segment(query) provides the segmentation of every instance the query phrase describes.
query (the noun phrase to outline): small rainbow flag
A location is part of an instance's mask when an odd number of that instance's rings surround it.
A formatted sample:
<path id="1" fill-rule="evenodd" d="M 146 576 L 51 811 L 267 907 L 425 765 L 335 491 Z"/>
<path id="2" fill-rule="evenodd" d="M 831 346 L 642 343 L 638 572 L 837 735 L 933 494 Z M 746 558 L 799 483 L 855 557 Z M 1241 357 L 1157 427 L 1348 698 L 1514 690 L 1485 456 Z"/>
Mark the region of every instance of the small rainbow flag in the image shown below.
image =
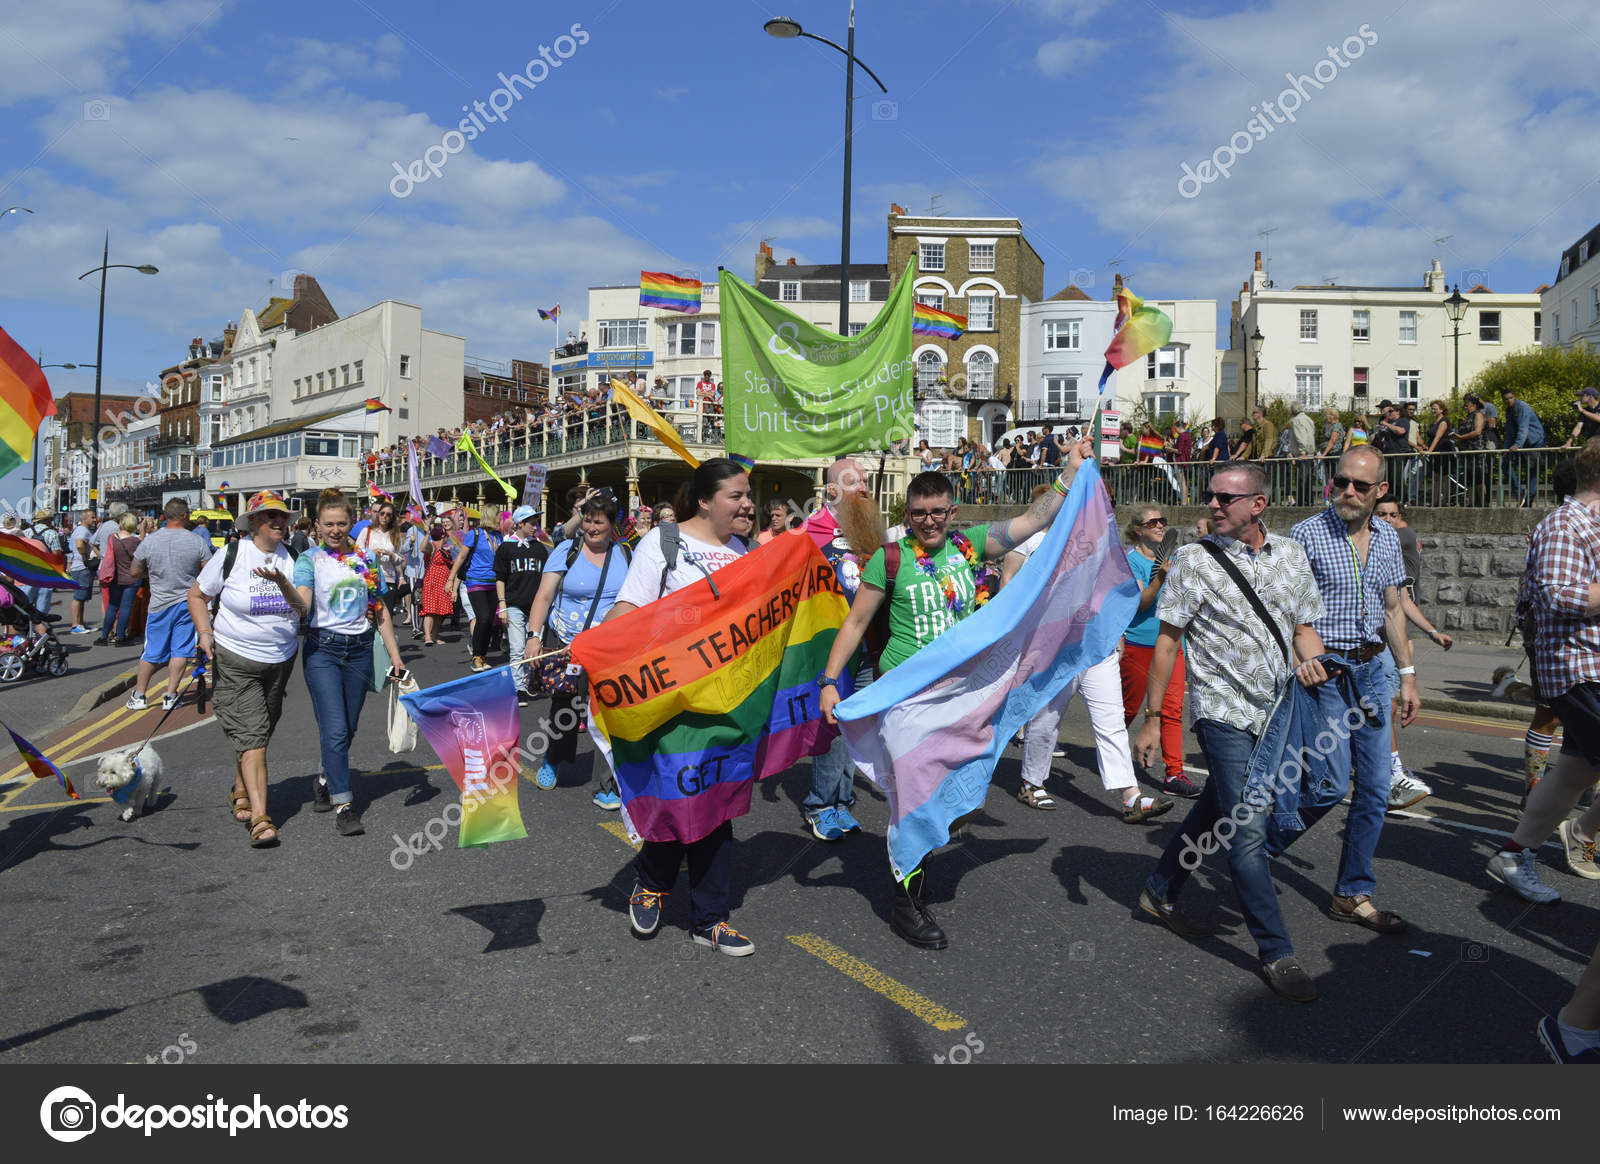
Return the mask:
<path id="1" fill-rule="evenodd" d="M 1114 371 L 1130 364 L 1169 342 L 1173 325 L 1172 320 L 1157 308 L 1145 306 L 1143 300 L 1124 287 L 1116 292 L 1118 308 L 1113 338 L 1105 353 L 1106 364 L 1099 382 L 1099 392 L 1103 397 L 1106 382 Z"/>
<path id="2" fill-rule="evenodd" d="M 732 460 L 748 473 L 754 468 L 755 460 L 749 457 L 729 452 L 726 459 Z"/>
<path id="3" fill-rule="evenodd" d="M 393 411 L 390 407 L 384 404 L 377 398 L 367 398 L 364 403 L 364 409 L 367 414 L 371 414 L 383 411 Z"/>
<path id="4" fill-rule="evenodd" d="M 60 783 L 67 795 L 72 799 L 79 799 L 75 789 L 64 773 L 27 740 L 4 724 L 0 724 L 10 735 L 29 768 L 38 780 L 54 776 Z"/>
<path id="5" fill-rule="evenodd" d="M 42 419 L 57 412 L 46 377 L 38 364 L 0 327 L 0 478 L 19 465 L 32 459 L 34 439 Z"/>
<path id="6" fill-rule="evenodd" d="M 541 319 L 548 321 L 554 321 L 558 319 L 561 311 L 559 304 L 558 304 L 548 311 L 541 309 L 536 309 Z"/>
<path id="7" fill-rule="evenodd" d="M 374 501 L 385 500 L 393 500 L 392 495 L 387 492 L 380 489 L 375 482 L 369 482 L 369 498 Z"/>
<path id="8" fill-rule="evenodd" d="M 66 572 L 63 555 L 49 551 L 30 539 L 0 531 L 0 571 L 25 586 L 62 590 L 75 588 L 76 584 Z"/>
<path id="9" fill-rule="evenodd" d="M 967 316 L 948 313 L 917 302 L 914 309 L 912 330 L 914 334 L 930 335 L 953 340 L 960 337 L 964 332 L 967 320 Z"/>
<path id="10" fill-rule="evenodd" d="M 1153 457 L 1162 455 L 1165 449 L 1164 441 L 1157 435 L 1141 434 L 1138 444 L 1138 452 L 1141 457 Z"/>
<path id="11" fill-rule="evenodd" d="M 590 683 L 590 734 L 617 777 L 628 831 L 647 840 L 693 842 L 749 810 L 754 782 L 826 750 L 838 731 L 821 716 L 815 685 L 850 606 L 836 577 L 811 538 L 779 537 L 687 587 L 631 613 L 580 633 L 572 644 L 573 658 L 587 669 Z M 852 668 L 841 679 L 841 694 L 850 695 Z"/>
<path id="12" fill-rule="evenodd" d="M 702 284 L 699 280 L 674 276 L 666 273 L 641 271 L 639 306 L 652 306 L 685 313 L 700 313 L 702 298 Z"/>

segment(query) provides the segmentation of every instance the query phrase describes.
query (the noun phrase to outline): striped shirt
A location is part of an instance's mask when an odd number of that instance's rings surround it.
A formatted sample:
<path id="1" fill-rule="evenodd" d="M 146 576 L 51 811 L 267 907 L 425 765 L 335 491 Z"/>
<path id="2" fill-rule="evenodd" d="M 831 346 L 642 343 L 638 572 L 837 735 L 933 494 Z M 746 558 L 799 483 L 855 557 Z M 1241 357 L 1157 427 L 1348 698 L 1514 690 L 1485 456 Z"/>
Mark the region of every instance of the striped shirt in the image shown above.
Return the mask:
<path id="1" fill-rule="evenodd" d="M 1386 588 L 1403 586 L 1405 574 L 1398 533 L 1391 526 L 1375 517 L 1368 518 L 1371 535 L 1365 565 L 1360 563 L 1345 522 L 1330 505 L 1318 515 L 1295 525 L 1288 535 L 1304 547 L 1324 605 L 1324 615 L 1313 624 L 1327 650 L 1347 651 L 1384 640 L 1384 597 Z"/>

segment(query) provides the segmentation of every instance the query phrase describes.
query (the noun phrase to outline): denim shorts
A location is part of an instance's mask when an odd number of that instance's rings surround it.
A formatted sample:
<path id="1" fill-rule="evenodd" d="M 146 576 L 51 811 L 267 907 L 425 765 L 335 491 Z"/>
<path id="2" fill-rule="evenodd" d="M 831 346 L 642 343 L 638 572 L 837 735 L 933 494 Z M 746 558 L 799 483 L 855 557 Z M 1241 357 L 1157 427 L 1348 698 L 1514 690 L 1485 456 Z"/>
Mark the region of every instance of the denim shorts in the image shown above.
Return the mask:
<path id="1" fill-rule="evenodd" d="M 87 568 L 81 568 L 70 573 L 75 585 L 73 600 L 80 602 L 85 602 L 90 598 L 95 577 L 94 573 Z"/>
<path id="2" fill-rule="evenodd" d="M 1554 699 L 1551 705 L 1559 717 L 1563 730 L 1562 751 L 1576 753 L 1592 764 L 1600 766 L 1600 683 L 1588 682 L 1578 684 Z"/>

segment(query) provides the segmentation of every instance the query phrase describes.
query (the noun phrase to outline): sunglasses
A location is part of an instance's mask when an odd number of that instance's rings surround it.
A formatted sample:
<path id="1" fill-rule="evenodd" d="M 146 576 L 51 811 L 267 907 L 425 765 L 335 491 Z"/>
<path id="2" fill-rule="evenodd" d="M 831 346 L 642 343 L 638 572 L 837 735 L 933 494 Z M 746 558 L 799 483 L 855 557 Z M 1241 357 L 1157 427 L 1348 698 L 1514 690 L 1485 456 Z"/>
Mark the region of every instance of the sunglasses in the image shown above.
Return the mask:
<path id="1" fill-rule="evenodd" d="M 1148 520 L 1139 524 L 1141 528 L 1146 528 L 1167 527 L 1168 521 L 1163 517 L 1156 517 Z"/>
<path id="2" fill-rule="evenodd" d="M 937 521 L 947 519 L 952 511 L 950 507 L 936 509 L 924 510 L 908 510 L 906 514 L 908 520 L 916 521 L 921 520 L 932 520 Z"/>
<path id="3" fill-rule="evenodd" d="M 1230 493 L 1214 491 L 1208 489 L 1201 494 L 1202 503 L 1209 506 L 1214 499 L 1224 509 L 1239 499 L 1251 497 L 1259 495 L 1252 493 Z"/>
<path id="4" fill-rule="evenodd" d="M 1365 495 L 1378 486 L 1379 482 L 1368 482 L 1337 475 L 1332 478 L 1333 487 L 1337 491 L 1342 492 L 1351 486 L 1355 487 L 1361 495 Z"/>

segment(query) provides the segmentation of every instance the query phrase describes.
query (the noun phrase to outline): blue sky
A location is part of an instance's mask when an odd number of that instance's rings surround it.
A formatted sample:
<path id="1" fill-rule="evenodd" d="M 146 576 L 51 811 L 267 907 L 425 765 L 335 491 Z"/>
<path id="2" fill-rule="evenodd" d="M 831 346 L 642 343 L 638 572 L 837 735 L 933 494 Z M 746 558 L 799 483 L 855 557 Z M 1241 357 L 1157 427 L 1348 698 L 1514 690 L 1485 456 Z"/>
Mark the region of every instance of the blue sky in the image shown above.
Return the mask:
<path id="1" fill-rule="evenodd" d="M 637 1 L 444 8 L 410 1 L 52 0 L 0 9 L 0 210 L 15 203 L 35 213 L 0 218 L 0 326 L 49 363 L 93 361 L 97 280 L 76 281 L 112 233 L 112 262 L 156 263 L 162 275 L 112 271 L 106 333 L 106 390 L 134 391 L 181 356 L 191 336 L 215 334 L 301 269 L 316 275 L 338 311 L 390 297 L 421 304 L 426 326 L 465 336 L 468 354 L 544 359 L 551 331 L 536 309 L 560 302 L 576 321 L 591 283 L 628 282 L 642 268 L 749 275 L 758 242 L 769 236 L 781 260 L 836 261 L 842 163 L 842 55 L 810 41 L 777 41 L 761 25 L 775 14 L 796 17 L 809 31 L 843 41 L 848 5 L 841 0 L 716 0 L 686 7 Z M 1600 12 L 1578 0 L 1540 0 L 1507 22 L 1501 5 L 1476 0 L 1382 4 L 1365 10 L 1307 2 L 1187 5 L 1183 10 L 1105 0 L 865 0 L 858 7 L 857 51 L 891 90 L 886 98 L 858 75 L 854 158 L 854 258 L 881 262 L 890 201 L 921 211 L 1019 216 L 1046 262 L 1047 293 L 1077 273 L 1105 297 L 1115 268 L 1145 297 L 1214 297 L 1225 312 L 1268 228 L 1278 282 L 1417 283 L 1436 254 L 1453 281 L 1471 273 L 1497 290 L 1527 290 L 1553 278 L 1559 253 L 1600 218 L 1595 60 L 1600 59 Z M 560 64 L 401 199 L 390 191 L 403 169 L 523 69 L 541 46 Z M 1263 102 L 1302 81 L 1294 119 L 1250 132 Z M 57 393 L 93 387 L 89 373 L 52 373 Z M 1179 188 L 1185 162 L 1210 180 Z"/>

